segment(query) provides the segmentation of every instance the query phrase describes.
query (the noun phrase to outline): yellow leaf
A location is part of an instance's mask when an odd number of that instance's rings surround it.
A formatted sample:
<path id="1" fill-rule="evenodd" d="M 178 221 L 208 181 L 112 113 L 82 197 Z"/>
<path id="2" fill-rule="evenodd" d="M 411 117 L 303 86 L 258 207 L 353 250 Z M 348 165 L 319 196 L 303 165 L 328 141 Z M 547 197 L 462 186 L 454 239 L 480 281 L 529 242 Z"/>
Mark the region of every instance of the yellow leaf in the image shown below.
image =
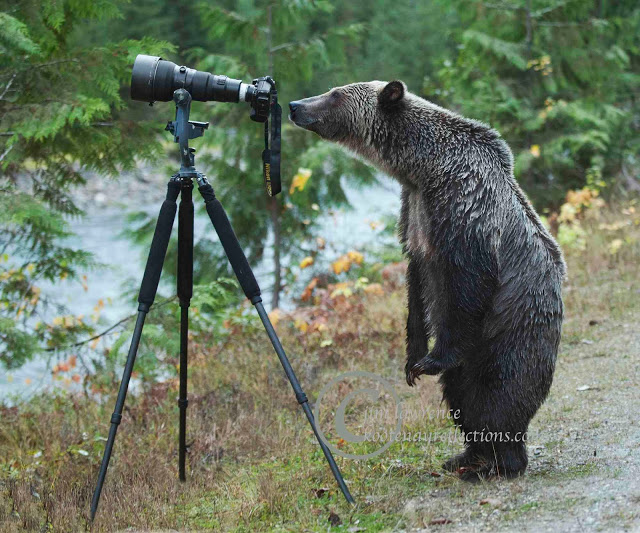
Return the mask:
<path id="1" fill-rule="evenodd" d="M 539 145 L 535 144 L 537 145 L 532 145 L 530 148 L 530 152 L 533 156 L 537 158 L 539 157 L 541 153 Z"/>
<path id="2" fill-rule="evenodd" d="M 615 239 L 610 243 L 609 247 L 609 251 L 611 255 L 614 255 L 619 251 L 623 244 L 623 240 L 621 239 Z"/>
<path id="3" fill-rule="evenodd" d="M 361 265 L 364 259 L 363 254 L 360 253 L 356 251 L 349 251 L 347 255 L 348 259 L 353 263 L 357 263 L 355 264 Z"/>
<path id="4" fill-rule="evenodd" d="M 311 281 L 304 290 L 302 294 L 301 295 L 301 300 L 303 301 L 307 301 L 311 298 L 313 291 L 317 285 L 319 278 L 315 277 Z"/>
<path id="5" fill-rule="evenodd" d="M 276 326 L 281 318 L 281 312 L 278 308 L 274 308 L 268 315 L 270 320 L 274 326 Z"/>
<path id="6" fill-rule="evenodd" d="M 308 329 L 308 325 L 306 321 L 299 319 L 294 322 L 294 327 L 295 327 L 300 331 L 303 333 L 306 333 Z"/>
<path id="7" fill-rule="evenodd" d="M 292 194 L 296 191 L 294 190 L 303 191 L 308 181 L 312 174 L 312 170 L 304 168 L 299 168 L 297 174 L 293 177 L 289 191 L 289 194 Z"/>
<path id="8" fill-rule="evenodd" d="M 347 256 L 343 256 L 338 259 L 332 263 L 332 268 L 333 272 L 337 275 L 343 272 L 348 272 L 351 266 L 351 262 Z"/>
<path id="9" fill-rule="evenodd" d="M 299 265 L 301 269 L 304 269 L 314 264 L 314 260 L 313 257 L 309 256 L 307 256 L 301 261 L 300 265 Z"/>
<path id="10" fill-rule="evenodd" d="M 374 283 L 364 287 L 364 292 L 369 294 L 380 295 L 384 294 L 384 291 L 382 285 L 378 283 Z"/>
<path id="11" fill-rule="evenodd" d="M 335 285 L 333 290 L 330 295 L 331 298 L 335 298 L 342 295 L 348 298 L 354 293 L 347 282 L 343 282 Z"/>

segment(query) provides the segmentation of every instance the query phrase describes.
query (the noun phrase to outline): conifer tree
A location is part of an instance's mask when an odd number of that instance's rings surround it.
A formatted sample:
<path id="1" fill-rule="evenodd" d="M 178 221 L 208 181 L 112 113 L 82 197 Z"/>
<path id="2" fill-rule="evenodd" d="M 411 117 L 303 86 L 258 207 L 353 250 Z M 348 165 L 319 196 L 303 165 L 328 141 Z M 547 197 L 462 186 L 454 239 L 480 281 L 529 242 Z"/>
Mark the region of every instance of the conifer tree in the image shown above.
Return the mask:
<path id="1" fill-rule="evenodd" d="M 640 117 L 636 100 L 640 86 L 640 6 L 634 1 L 507 0 L 492 2 L 465 0 L 456 3 L 461 23 L 455 39 L 461 42 L 456 60 L 446 63 L 439 75 L 439 83 L 426 88 L 427 95 L 458 109 L 464 114 L 487 122 L 499 130 L 514 150 L 516 175 L 534 199 L 543 206 L 556 205 L 561 202 L 567 190 L 587 186 L 601 188 L 619 178 L 628 181 L 631 170 L 638 166 L 638 122 Z"/>
<path id="2" fill-rule="evenodd" d="M 348 82 L 344 70 L 347 54 L 354 50 L 363 31 L 362 25 L 357 23 L 337 25 L 332 17 L 334 6 L 326 1 L 240 2 L 227 2 L 229 9 L 207 3 L 200 4 L 200 20 L 205 34 L 200 47 L 186 51 L 186 55 L 199 69 L 247 80 L 270 73 L 278 83 L 279 100 L 283 106 L 282 174 L 283 193 L 275 198 L 269 198 L 264 191 L 260 155 L 264 145 L 263 126 L 249 120 L 247 107 L 218 104 L 194 106 L 194 116 L 210 116 L 214 126 L 207 132 L 204 142 L 209 147 L 206 157 L 198 156 L 198 166 L 207 171 L 217 192 L 228 211 L 233 224 L 252 264 L 268 258 L 273 281 L 268 288 L 272 295 L 271 307 L 278 307 L 280 293 L 291 270 L 284 266 L 308 254 L 315 244 L 314 234 L 318 218 L 331 207 L 347 204 L 341 179 L 346 176 L 361 182 L 372 182 L 373 174 L 370 168 L 315 137 L 294 128 L 286 119 L 288 101 L 330 89 L 332 81 Z M 198 243 L 197 252 L 209 255 L 208 260 L 201 258 L 197 263 L 207 265 L 209 272 L 200 271 L 200 281 L 219 274 L 226 264 L 219 247 Z"/>
<path id="3" fill-rule="evenodd" d="M 85 183 L 84 172 L 91 171 L 107 174 L 135 166 L 137 158 L 149 156 L 156 145 L 150 142 L 153 129 L 127 116 L 125 102 L 120 93 L 121 86 L 129 79 L 131 62 L 138 52 L 157 53 L 169 51 L 168 45 L 147 39 L 140 41 L 127 40 L 98 47 L 85 47 L 78 43 L 77 32 L 89 20 L 105 21 L 119 16 L 116 1 L 95 2 L 88 0 L 59 1 L 44 0 L 36 2 L 4 2 L 0 18 L 0 362 L 9 367 L 18 366 L 45 347 L 52 349 L 92 330 L 80 318 L 67 316 L 49 324 L 41 317 L 47 308 L 65 314 L 58 301 L 46 301 L 38 285 L 78 276 L 93 264 L 89 253 L 66 246 L 62 241 L 73 232 L 69 222 L 82 214 L 74 202 L 73 191 Z"/>

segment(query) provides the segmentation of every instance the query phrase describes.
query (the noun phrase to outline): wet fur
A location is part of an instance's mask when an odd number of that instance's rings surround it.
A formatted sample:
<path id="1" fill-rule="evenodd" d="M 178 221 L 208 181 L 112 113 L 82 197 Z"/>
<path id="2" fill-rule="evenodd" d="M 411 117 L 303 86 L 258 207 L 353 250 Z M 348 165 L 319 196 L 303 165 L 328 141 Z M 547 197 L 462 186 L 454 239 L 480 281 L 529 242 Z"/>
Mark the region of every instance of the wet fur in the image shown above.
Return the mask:
<path id="1" fill-rule="evenodd" d="M 402 183 L 402 205 L 399 226 L 400 240 L 408 259 L 407 285 L 408 303 L 406 377 L 410 386 L 423 374 L 439 375 L 444 397 L 452 411 L 461 411 L 457 423 L 466 436 L 483 431 L 525 435 L 530 421 L 550 391 L 563 318 L 561 286 L 567 270 L 560 250 L 513 177 L 513 154 L 497 132 L 484 124 L 460 116 L 407 92 L 402 82 L 371 82 L 347 85 L 315 98 L 300 101 L 291 120 L 327 139 L 344 145 Z M 465 454 L 444 466 L 472 468 L 464 477 L 515 476 L 527 469 L 526 445 L 511 440 L 507 442 L 469 442 Z M 432 336 L 435 342 L 430 352 L 428 346 Z"/>

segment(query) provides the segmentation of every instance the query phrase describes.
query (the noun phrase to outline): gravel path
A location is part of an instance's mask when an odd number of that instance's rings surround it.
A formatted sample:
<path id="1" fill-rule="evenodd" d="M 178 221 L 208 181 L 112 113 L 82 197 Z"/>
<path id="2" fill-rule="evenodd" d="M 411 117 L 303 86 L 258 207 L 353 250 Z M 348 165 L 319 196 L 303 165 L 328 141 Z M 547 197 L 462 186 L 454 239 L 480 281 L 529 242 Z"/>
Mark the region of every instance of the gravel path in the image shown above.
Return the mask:
<path id="1" fill-rule="evenodd" d="M 592 338 L 561 345 L 555 380 L 550 397 L 533 421 L 529 440 L 530 466 L 526 477 L 513 481 L 489 482 L 474 486 L 458 483 L 407 503 L 404 510 L 417 530 L 438 528 L 443 531 L 526 531 L 531 532 L 640 531 L 640 326 L 640 314 L 626 314 L 623 322 L 608 321 L 591 326 Z"/>

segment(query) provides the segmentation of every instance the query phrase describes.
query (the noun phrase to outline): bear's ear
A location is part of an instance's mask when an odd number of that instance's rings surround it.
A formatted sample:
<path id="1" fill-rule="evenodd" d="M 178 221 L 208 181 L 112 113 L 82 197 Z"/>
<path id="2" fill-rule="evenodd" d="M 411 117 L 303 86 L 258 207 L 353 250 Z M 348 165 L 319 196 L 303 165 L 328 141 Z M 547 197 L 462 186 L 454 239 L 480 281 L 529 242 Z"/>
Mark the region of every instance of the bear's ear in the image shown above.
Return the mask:
<path id="1" fill-rule="evenodd" d="M 378 100 L 381 106 L 387 108 L 393 107 L 403 100 L 406 89 L 406 85 L 401 81 L 395 80 L 388 83 L 378 95 Z"/>

